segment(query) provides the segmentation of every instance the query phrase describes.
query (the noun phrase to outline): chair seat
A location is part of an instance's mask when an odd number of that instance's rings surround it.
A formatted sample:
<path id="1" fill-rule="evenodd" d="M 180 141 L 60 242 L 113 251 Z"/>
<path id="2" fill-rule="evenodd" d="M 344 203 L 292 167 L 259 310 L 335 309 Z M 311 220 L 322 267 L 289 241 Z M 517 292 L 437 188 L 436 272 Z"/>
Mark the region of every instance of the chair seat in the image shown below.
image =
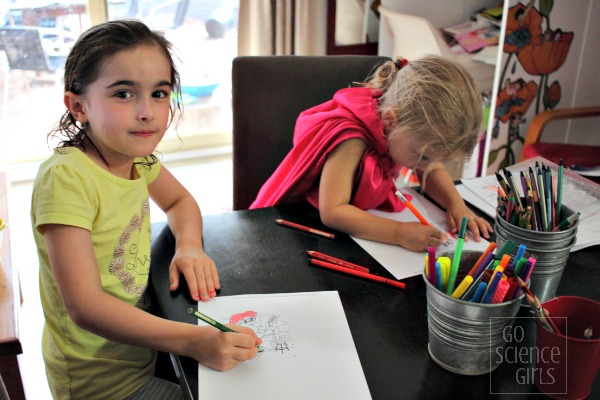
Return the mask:
<path id="1" fill-rule="evenodd" d="M 584 167 L 589 167 L 600 166 L 600 146 L 579 145 L 560 143 L 537 142 L 523 147 L 523 156 L 528 159 L 537 156 L 541 156 L 557 164 L 562 159 L 566 166 L 576 165 Z"/>

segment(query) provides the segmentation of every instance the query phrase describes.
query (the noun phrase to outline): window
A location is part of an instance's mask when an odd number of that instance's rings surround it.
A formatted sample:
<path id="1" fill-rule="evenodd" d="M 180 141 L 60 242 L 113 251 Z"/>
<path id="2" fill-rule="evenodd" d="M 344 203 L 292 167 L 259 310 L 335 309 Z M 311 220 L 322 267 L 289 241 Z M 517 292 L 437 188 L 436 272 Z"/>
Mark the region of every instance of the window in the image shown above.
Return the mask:
<path id="1" fill-rule="evenodd" d="M 3 38 L 0 44 L 0 69 L 3 98 L 0 108 L 0 160 L 4 164 L 45 159 L 49 154 L 46 135 L 64 112 L 62 78 L 64 62 L 72 45 L 80 33 L 91 26 L 90 18 L 94 21 L 103 20 L 101 11 L 104 0 L 64 0 L 43 2 L 31 0 L 0 0 L 0 22 Z M 142 20 L 154 29 L 163 31 L 168 39 L 173 42 L 179 59 L 178 66 L 182 79 L 184 111 L 180 125 L 171 127 L 159 149 L 162 153 L 181 148 L 193 148 L 229 144 L 231 140 L 231 62 L 237 53 L 237 20 L 239 0 L 107 0 L 108 19 L 135 18 Z M 25 34 L 39 36 L 39 41 L 34 44 L 28 39 L 21 39 Z M 28 63 L 15 63 L 18 56 L 27 59 Z M 35 66 L 30 60 L 40 61 Z"/>

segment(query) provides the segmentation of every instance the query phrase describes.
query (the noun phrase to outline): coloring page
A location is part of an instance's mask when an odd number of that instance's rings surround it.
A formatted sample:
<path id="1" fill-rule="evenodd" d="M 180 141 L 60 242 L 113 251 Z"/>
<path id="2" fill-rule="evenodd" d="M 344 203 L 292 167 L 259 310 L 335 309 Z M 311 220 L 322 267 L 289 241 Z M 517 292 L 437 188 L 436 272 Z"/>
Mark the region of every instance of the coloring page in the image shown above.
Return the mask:
<path id="1" fill-rule="evenodd" d="M 400 246 L 381 243 L 352 237 L 357 243 L 393 275 L 398 280 L 422 274 L 424 267 L 424 258 L 427 252 L 413 252 Z M 445 212 L 411 188 L 400 188 L 401 193 L 412 195 L 411 202 L 429 223 L 441 230 L 447 231 L 448 227 L 445 217 Z M 408 209 L 398 212 L 392 213 L 375 210 L 368 210 L 371 214 L 404 222 L 418 221 L 417 217 Z M 484 251 L 490 243 L 482 238 L 480 242 L 475 242 L 471 235 L 467 234 L 463 247 L 463 251 Z M 435 250 L 437 258 L 444 253 L 454 251 L 456 247 L 457 237 L 446 234 L 450 239 Z"/>
<path id="2" fill-rule="evenodd" d="M 210 302 L 197 304 L 199 311 L 222 323 L 231 323 L 252 328 L 263 341 L 262 345 L 263 351 L 252 360 L 242 363 L 232 370 L 219 372 L 199 364 L 198 373 L 199 399 L 242 399 L 247 400 L 284 399 L 288 400 L 371 399 L 370 394 L 338 293 L 334 291 L 322 292 L 267 294 L 258 294 L 218 297 Z"/>

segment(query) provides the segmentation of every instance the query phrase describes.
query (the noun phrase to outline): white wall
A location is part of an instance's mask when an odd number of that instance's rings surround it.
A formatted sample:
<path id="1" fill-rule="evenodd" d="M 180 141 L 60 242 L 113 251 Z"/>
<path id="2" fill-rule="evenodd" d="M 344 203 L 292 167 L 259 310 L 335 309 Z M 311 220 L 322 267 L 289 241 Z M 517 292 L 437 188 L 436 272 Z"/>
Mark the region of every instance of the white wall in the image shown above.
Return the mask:
<path id="1" fill-rule="evenodd" d="M 471 16 L 481 9 L 497 6 L 500 2 L 499 0 L 382 0 L 381 4 L 390 10 L 403 13 L 417 16 L 428 19 L 434 27 L 441 28 L 461 23 L 469 20 Z"/>

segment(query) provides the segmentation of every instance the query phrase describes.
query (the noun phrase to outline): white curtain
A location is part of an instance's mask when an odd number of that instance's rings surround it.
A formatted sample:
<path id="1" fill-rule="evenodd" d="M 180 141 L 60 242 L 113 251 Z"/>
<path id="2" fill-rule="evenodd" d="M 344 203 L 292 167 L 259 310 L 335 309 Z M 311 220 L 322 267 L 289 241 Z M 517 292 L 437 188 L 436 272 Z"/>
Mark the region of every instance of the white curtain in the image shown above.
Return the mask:
<path id="1" fill-rule="evenodd" d="M 326 55 L 327 15 L 327 2 L 323 0 L 240 0 L 238 32 L 238 56 L 259 55 Z"/>

